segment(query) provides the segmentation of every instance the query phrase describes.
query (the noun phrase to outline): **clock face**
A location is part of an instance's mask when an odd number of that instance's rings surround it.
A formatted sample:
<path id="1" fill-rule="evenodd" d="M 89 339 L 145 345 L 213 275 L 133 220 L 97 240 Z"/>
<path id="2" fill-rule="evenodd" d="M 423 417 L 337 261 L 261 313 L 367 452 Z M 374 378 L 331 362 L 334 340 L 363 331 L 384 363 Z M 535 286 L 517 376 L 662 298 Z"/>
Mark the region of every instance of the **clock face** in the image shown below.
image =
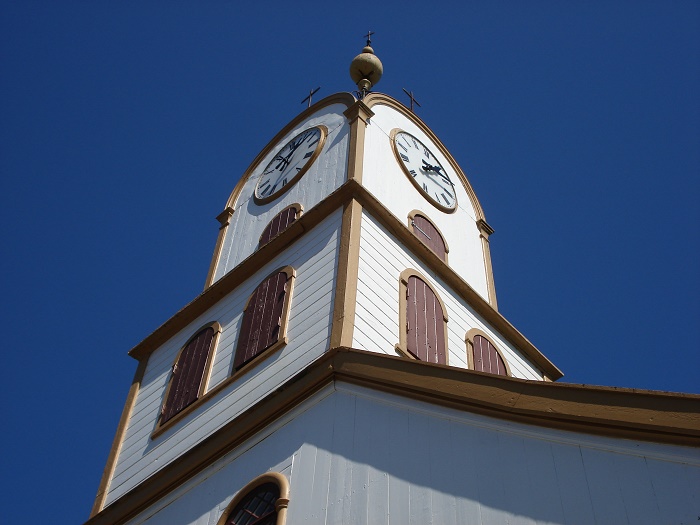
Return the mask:
<path id="1" fill-rule="evenodd" d="M 261 174 L 255 189 L 255 200 L 261 204 L 272 201 L 292 186 L 308 169 L 319 154 L 325 141 L 327 131 L 324 126 L 316 126 L 299 133 L 281 148 L 277 152 Z"/>
<path id="2" fill-rule="evenodd" d="M 457 201 L 455 189 L 449 173 L 440 163 L 429 149 L 419 140 L 410 134 L 402 131 L 397 130 L 393 135 L 392 145 L 396 156 L 405 173 L 414 185 L 421 193 L 426 198 L 435 206 L 443 211 L 450 212 L 456 209 Z"/>

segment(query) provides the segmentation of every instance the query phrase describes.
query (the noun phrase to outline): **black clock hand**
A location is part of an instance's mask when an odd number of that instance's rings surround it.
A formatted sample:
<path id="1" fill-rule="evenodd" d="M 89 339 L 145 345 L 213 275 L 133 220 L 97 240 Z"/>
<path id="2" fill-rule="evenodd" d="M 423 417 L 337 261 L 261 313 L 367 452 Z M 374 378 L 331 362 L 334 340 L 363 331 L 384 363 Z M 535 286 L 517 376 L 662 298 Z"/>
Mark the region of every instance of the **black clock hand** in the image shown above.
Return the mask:
<path id="1" fill-rule="evenodd" d="M 433 168 L 436 173 L 446 182 L 452 186 L 454 187 L 454 185 L 447 175 L 441 172 L 442 168 L 443 167 L 438 166 L 434 166 Z"/>

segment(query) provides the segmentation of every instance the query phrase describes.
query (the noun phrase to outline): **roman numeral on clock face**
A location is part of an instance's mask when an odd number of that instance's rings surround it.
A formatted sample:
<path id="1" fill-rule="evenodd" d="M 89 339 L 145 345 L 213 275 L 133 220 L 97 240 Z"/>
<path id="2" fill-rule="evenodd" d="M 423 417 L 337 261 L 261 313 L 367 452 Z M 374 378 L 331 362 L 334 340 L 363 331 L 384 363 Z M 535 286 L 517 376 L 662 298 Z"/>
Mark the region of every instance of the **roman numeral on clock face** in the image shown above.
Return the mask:
<path id="1" fill-rule="evenodd" d="M 408 156 L 407 156 L 402 153 L 400 154 L 401 158 L 405 161 L 403 162 L 410 162 L 410 160 Z"/>

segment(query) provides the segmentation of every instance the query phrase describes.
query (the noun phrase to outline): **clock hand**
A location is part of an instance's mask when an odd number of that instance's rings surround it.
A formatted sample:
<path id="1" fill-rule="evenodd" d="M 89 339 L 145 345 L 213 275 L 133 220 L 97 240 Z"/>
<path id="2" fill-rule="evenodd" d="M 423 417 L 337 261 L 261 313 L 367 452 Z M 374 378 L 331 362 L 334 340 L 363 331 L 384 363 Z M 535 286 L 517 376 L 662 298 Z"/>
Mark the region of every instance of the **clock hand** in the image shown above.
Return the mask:
<path id="1" fill-rule="evenodd" d="M 446 182 L 452 186 L 454 187 L 454 185 L 447 175 L 441 172 L 442 168 L 443 167 L 438 166 L 434 166 L 433 168 L 436 173 Z"/>

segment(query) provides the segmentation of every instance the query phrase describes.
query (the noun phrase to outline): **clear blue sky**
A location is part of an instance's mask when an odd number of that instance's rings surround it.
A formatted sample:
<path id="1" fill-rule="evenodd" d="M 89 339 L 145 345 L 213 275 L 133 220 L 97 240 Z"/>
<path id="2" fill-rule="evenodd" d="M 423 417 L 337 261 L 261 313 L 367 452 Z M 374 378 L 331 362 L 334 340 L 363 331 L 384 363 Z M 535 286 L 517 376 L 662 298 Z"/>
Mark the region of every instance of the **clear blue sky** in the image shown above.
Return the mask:
<path id="1" fill-rule="evenodd" d="M 321 85 L 320 96 L 353 89 L 347 71 L 369 28 L 376 32 L 373 44 L 386 69 L 378 90 L 405 101 L 401 87 L 412 90 L 422 106 L 417 113 L 442 139 L 467 174 L 494 229 L 492 253 L 500 311 L 565 373 L 564 381 L 700 393 L 700 313 L 700 4 L 696 1 L 648 1 L 308 2 L 0 1 L 0 211 L 3 355 L 2 523 L 34 523 L 50 515 L 52 523 L 76 524 L 87 518 L 136 364 L 125 353 L 202 290 L 217 233 L 216 220 L 241 173 L 275 133 L 304 108 L 300 103 L 310 89 Z"/>

